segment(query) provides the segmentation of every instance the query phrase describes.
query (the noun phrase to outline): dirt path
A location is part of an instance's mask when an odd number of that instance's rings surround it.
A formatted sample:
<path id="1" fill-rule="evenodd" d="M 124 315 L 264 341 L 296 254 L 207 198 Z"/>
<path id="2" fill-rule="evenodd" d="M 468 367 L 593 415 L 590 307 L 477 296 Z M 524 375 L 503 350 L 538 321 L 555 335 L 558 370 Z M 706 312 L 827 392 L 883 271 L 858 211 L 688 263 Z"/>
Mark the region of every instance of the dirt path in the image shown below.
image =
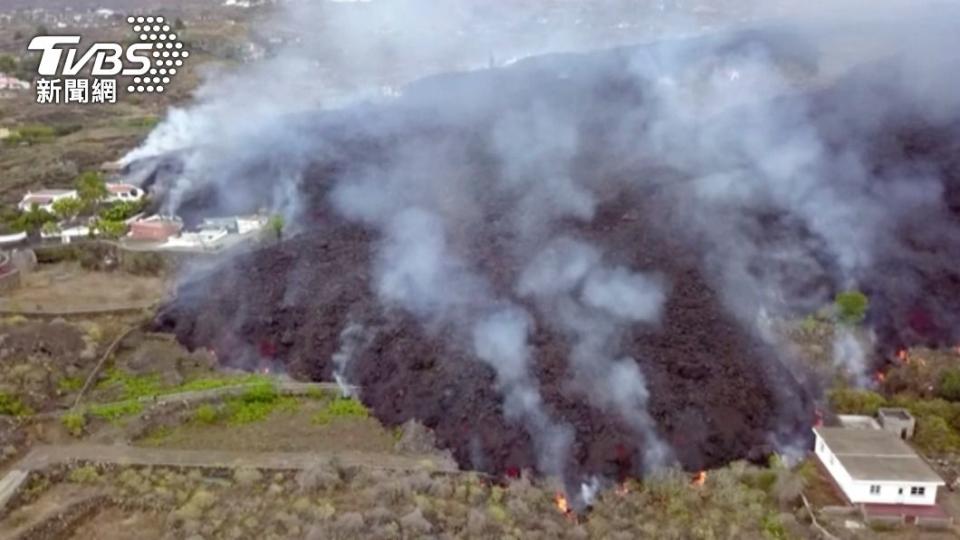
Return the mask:
<path id="1" fill-rule="evenodd" d="M 0 511 L 4 508 L 9 500 L 11 499 L 27 479 L 28 471 L 18 468 L 8 472 L 0 481 Z"/>
<path id="2" fill-rule="evenodd" d="M 425 457 L 419 458 L 395 455 L 352 451 L 340 453 L 326 452 L 270 452 L 264 453 L 209 450 L 180 450 L 112 445 L 76 444 L 53 446 L 47 445 L 35 446 L 18 464 L 17 469 L 27 471 L 40 469 L 53 465 L 77 462 L 89 462 L 103 464 L 213 468 L 225 468 L 245 467 L 277 470 L 306 469 L 324 460 L 335 459 L 343 465 L 396 470 L 417 470 L 451 472 L 457 472 L 455 464 Z"/>

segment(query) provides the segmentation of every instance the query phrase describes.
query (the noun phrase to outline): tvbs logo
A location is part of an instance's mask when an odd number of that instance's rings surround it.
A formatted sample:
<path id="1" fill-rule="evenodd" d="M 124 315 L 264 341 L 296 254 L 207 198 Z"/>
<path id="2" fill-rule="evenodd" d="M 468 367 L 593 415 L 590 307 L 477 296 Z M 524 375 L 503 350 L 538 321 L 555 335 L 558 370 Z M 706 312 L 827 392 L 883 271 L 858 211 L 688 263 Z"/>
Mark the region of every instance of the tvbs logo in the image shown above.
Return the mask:
<path id="1" fill-rule="evenodd" d="M 117 77 L 129 77 L 131 82 L 125 89 L 130 93 L 162 93 L 189 56 L 178 36 L 162 17 L 145 16 L 127 17 L 127 22 L 140 39 L 125 47 L 117 43 L 94 43 L 81 52 L 80 45 L 81 37 L 76 35 L 38 36 L 31 40 L 28 49 L 41 52 L 38 72 L 41 77 L 36 83 L 39 103 L 54 103 L 91 102 L 99 103 L 116 101 Z M 77 78 L 85 69 L 93 79 Z M 64 79 L 49 79 L 45 77 L 67 77 Z"/>
<path id="2" fill-rule="evenodd" d="M 124 75 L 129 76 L 142 75 L 148 72 L 151 64 L 149 55 L 153 44 L 138 43 L 129 46 L 125 52 L 126 61 L 138 66 L 126 68 L 123 61 L 124 51 L 121 45 L 114 43 L 95 43 L 77 60 L 78 51 L 76 47 L 80 42 L 80 36 L 37 36 L 29 43 L 28 50 L 42 50 L 38 71 L 41 76 L 76 76 L 93 60 L 90 74 L 95 77 Z M 64 49 L 58 48 L 63 45 L 74 46 L 66 50 L 66 62 L 62 61 Z"/>

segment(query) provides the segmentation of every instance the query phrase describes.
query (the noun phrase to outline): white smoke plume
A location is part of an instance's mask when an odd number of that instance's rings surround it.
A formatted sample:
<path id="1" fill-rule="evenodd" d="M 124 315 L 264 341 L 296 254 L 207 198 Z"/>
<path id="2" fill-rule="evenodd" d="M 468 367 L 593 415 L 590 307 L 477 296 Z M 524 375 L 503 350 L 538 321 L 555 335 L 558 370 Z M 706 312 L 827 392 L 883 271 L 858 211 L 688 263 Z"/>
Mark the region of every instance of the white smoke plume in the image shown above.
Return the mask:
<path id="1" fill-rule="evenodd" d="M 627 326 L 634 323 L 657 323 L 666 298 L 665 287 L 661 279 L 643 274 L 633 273 L 621 267 L 609 268 L 603 266 L 601 254 L 594 247 L 570 238 L 560 237 L 549 245 L 531 261 L 519 278 L 517 291 L 520 295 L 535 298 L 544 314 L 553 314 L 554 323 L 573 340 L 570 360 L 578 390 L 597 406 L 620 415 L 644 442 L 644 462 L 648 471 L 671 464 L 673 454 L 657 433 L 655 424 L 647 412 L 648 393 L 645 380 L 634 358 L 617 356 L 618 342 Z"/>
<path id="2" fill-rule="evenodd" d="M 838 328 L 833 343 L 832 356 L 835 366 L 850 376 L 854 384 L 861 387 L 867 387 L 873 383 L 869 375 L 869 363 L 868 354 L 873 344 L 874 338 L 873 334 L 857 335 L 848 328 Z"/>
<path id="3" fill-rule="evenodd" d="M 342 396 L 347 397 L 354 395 L 356 389 L 347 381 L 347 368 L 350 362 L 370 339 L 367 329 L 362 325 L 350 321 L 339 335 L 339 349 L 333 354 L 332 359 L 334 366 L 333 377 L 340 388 Z"/>

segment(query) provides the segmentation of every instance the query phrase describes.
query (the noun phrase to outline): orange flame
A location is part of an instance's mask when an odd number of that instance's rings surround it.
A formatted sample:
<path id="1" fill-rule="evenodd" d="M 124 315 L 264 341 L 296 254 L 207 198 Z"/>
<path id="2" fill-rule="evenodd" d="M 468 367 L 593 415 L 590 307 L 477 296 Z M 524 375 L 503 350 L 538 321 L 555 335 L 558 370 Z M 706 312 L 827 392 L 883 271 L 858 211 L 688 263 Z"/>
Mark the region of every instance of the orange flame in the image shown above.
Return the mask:
<path id="1" fill-rule="evenodd" d="M 616 494 L 622 496 L 626 496 L 629 492 L 629 487 L 626 482 L 624 482 L 617 486 L 615 490 Z"/>
<path id="2" fill-rule="evenodd" d="M 886 378 L 886 374 L 881 371 L 877 371 L 875 374 L 875 380 L 879 383 L 884 383 Z"/>
<path id="3" fill-rule="evenodd" d="M 900 349 L 897 353 L 897 359 L 903 363 L 909 363 L 909 359 L 908 354 L 906 349 Z"/>
<path id="4" fill-rule="evenodd" d="M 567 499 L 563 493 L 557 492 L 555 499 L 556 505 L 559 511 L 565 515 L 570 514 L 571 510 Z"/>
<path id="5" fill-rule="evenodd" d="M 703 486 L 707 479 L 707 475 L 706 471 L 700 471 L 695 474 L 692 480 L 692 485 L 697 486 Z"/>

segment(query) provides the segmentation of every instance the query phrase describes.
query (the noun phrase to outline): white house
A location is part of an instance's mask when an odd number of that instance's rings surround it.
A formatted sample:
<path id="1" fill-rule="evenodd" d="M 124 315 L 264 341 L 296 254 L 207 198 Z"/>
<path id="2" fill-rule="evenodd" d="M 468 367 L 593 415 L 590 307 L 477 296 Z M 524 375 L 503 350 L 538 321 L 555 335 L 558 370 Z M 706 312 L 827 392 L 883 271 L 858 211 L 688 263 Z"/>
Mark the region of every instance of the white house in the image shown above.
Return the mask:
<path id="1" fill-rule="evenodd" d="M 815 453 L 846 497 L 851 503 L 931 506 L 936 504 L 937 488 L 946 484 L 934 470 L 906 443 L 897 434 L 881 429 L 861 429 L 846 427 L 815 427 Z"/>
<path id="2" fill-rule="evenodd" d="M 201 229 L 210 230 L 215 230 L 224 229 L 233 234 L 246 234 L 257 231 L 265 227 L 268 222 L 268 218 L 264 215 L 251 215 L 216 218 L 206 218 L 202 220 Z"/>
<path id="3" fill-rule="evenodd" d="M 121 183 L 106 183 L 105 186 L 109 195 L 105 198 L 106 202 L 133 202 L 141 200 L 145 195 L 144 190 L 133 185 Z"/>
<path id="4" fill-rule="evenodd" d="M 0 73 L 0 91 L 22 91 L 29 90 L 31 86 L 30 82 L 20 80 L 14 77 L 1 72 Z"/>
<path id="5" fill-rule="evenodd" d="M 78 198 L 78 194 L 76 190 L 59 189 L 45 189 L 34 192 L 28 192 L 18 204 L 18 208 L 22 211 L 28 211 L 35 205 L 39 208 L 52 213 L 53 205 L 58 200 L 69 198 Z"/>
<path id="6" fill-rule="evenodd" d="M 82 225 L 77 225 L 68 227 L 48 232 L 41 231 L 41 238 L 45 239 L 60 238 L 61 242 L 65 244 L 71 243 L 75 239 L 86 238 L 90 236 L 91 232 L 89 227 Z"/>

